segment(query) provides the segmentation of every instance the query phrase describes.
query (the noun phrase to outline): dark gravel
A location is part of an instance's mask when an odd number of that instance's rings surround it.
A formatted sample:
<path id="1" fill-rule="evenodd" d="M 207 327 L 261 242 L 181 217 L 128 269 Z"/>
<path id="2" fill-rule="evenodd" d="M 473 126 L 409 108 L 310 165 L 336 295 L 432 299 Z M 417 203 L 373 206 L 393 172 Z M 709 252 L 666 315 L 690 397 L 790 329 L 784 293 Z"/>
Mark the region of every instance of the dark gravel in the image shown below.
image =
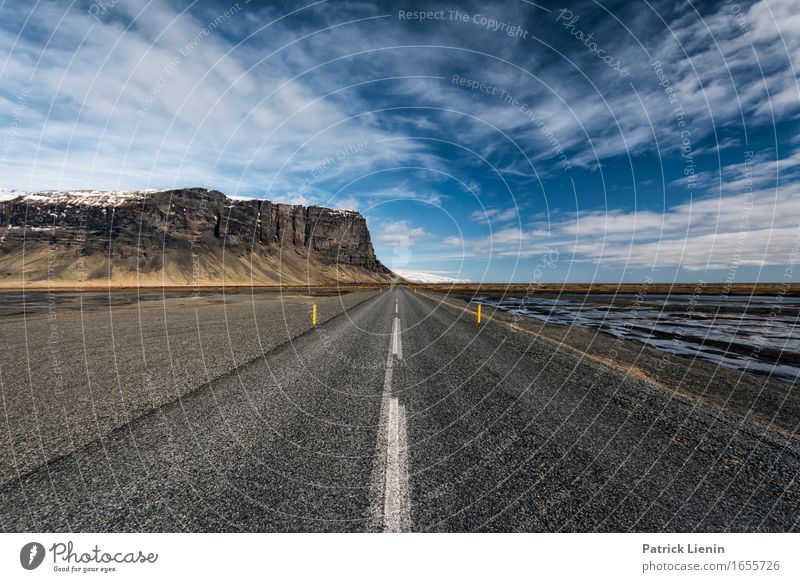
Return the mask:
<path id="1" fill-rule="evenodd" d="M 209 293 L 194 297 L 185 293 L 162 295 L 117 292 L 112 294 L 92 293 L 81 295 L 58 293 L 52 295 L 52 304 L 46 293 L 29 293 L 23 302 L 21 294 L 1 293 L 0 344 L 4 355 L 0 370 L 4 426 L 0 433 L 0 485 L 108 434 L 114 429 L 205 384 L 310 329 L 311 303 L 317 303 L 321 323 L 372 296 L 374 291 L 313 297 L 290 293 L 267 292 L 226 294 Z"/>

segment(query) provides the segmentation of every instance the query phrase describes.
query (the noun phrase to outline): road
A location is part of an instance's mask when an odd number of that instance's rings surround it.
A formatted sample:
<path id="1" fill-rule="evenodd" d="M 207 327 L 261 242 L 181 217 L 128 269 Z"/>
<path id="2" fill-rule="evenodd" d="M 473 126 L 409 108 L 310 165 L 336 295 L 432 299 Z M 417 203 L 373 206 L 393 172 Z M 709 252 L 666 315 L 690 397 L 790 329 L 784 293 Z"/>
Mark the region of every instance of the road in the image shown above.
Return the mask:
<path id="1" fill-rule="evenodd" d="M 160 407 L 110 434 L 0 487 L 0 510 L 4 531 L 787 531 L 800 529 L 800 448 L 797 443 L 696 405 L 650 385 L 495 322 L 475 323 L 473 314 L 397 286 L 371 298 L 172 403 Z"/>

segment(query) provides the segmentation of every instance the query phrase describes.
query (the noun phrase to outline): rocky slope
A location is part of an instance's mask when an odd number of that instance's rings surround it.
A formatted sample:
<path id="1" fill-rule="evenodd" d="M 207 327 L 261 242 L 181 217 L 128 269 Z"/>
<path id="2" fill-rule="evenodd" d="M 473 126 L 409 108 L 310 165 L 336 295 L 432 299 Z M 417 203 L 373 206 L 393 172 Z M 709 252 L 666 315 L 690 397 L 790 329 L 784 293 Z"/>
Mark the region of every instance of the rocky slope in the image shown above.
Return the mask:
<path id="1" fill-rule="evenodd" d="M 195 188 L 190 189 L 124 192 L 52 191 L 8 196 L 0 204 L 0 287 L 26 287 L 78 286 L 85 287 L 156 285 L 181 286 L 303 284 L 321 284 L 389 281 L 395 276 L 376 259 L 365 218 L 358 212 L 272 203 L 264 200 L 234 200 L 215 190 Z"/>

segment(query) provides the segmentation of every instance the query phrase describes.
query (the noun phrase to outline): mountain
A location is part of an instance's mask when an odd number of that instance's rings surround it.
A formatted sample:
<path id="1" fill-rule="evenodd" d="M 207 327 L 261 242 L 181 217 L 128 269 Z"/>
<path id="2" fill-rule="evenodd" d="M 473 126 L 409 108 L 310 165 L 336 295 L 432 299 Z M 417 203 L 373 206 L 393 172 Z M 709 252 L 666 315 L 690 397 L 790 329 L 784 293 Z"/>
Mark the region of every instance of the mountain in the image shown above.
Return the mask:
<path id="1" fill-rule="evenodd" d="M 459 283 L 469 283 L 469 279 L 462 279 L 439 275 L 435 273 L 404 270 L 396 270 L 397 274 L 406 279 L 417 283 L 432 284 Z"/>
<path id="2" fill-rule="evenodd" d="M 359 212 L 272 203 L 268 201 L 232 199 L 215 190 L 192 188 L 188 189 L 112 192 L 86 191 L 4 192 L 0 197 L 0 287 L 20 287 L 24 280 L 27 287 L 70 287 L 80 283 L 84 287 L 125 286 L 178 286 L 311 284 L 387 282 L 398 278 L 376 258 L 365 219 Z"/>

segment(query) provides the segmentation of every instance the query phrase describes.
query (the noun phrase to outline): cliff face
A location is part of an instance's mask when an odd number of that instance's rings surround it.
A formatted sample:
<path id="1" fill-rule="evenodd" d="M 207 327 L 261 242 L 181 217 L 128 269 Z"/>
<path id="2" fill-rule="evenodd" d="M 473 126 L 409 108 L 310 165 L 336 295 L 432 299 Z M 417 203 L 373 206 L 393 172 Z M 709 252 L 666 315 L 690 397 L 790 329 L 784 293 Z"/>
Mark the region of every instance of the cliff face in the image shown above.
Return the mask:
<path id="1" fill-rule="evenodd" d="M 264 200 L 232 200 L 216 190 L 193 189 L 123 192 L 45 192 L 23 195 L 0 203 L 0 285 L 8 287 L 26 285 L 67 285 L 96 286 L 113 285 L 326 284 L 338 282 L 372 282 L 392 280 L 393 274 L 376 259 L 365 218 L 358 212 L 270 203 Z"/>

